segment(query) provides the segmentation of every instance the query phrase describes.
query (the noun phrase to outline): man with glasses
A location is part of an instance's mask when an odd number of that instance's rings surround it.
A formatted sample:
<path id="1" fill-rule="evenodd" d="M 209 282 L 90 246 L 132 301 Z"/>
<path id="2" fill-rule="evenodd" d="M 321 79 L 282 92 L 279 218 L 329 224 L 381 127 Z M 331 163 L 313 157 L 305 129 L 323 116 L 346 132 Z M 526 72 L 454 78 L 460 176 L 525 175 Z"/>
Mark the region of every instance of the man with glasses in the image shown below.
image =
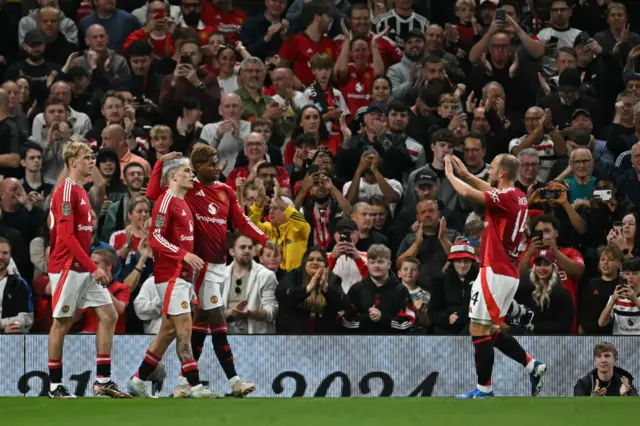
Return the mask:
<path id="1" fill-rule="evenodd" d="M 489 166 L 485 161 L 486 152 L 485 141 L 482 136 L 472 133 L 464 137 L 463 148 L 463 160 L 469 171 L 475 176 L 483 180 L 486 180 L 489 170 Z"/>
<path id="2" fill-rule="evenodd" d="M 520 165 L 517 178 L 514 185 L 527 194 L 531 193 L 534 191 L 545 186 L 544 183 L 537 180 L 537 175 L 538 177 L 540 163 L 538 151 L 534 148 L 528 148 L 519 152 L 517 157 Z"/>
<path id="3" fill-rule="evenodd" d="M 265 75 L 264 70 L 264 63 L 258 57 L 250 57 L 243 60 L 240 66 L 239 81 L 239 88 L 234 92 L 241 98 L 243 109 L 241 119 L 252 121 L 253 118 L 260 117 L 266 118 L 273 121 L 278 126 L 282 125 L 280 121 L 283 116 L 288 110 L 290 106 L 282 106 L 262 92 Z"/>
<path id="4" fill-rule="evenodd" d="M 513 155 L 517 155 L 525 149 L 532 147 L 536 149 L 540 155 L 540 166 L 538 176 L 538 180 L 545 182 L 550 178 L 550 171 L 556 160 L 556 156 L 562 156 L 567 154 L 567 148 L 565 140 L 561 134 L 553 127 L 553 123 L 551 112 L 536 106 L 529 108 L 525 114 L 525 126 L 527 134 L 519 138 L 512 139 L 509 145 L 509 152 Z"/>
<path id="5" fill-rule="evenodd" d="M 543 59 L 543 66 L 548 75 L 552 75 L 555 71 L 554 59 L 557 49 L 565 47 L 573 47 L 576 37 L 582 32 L 579 29 L 570 27 L 570 21 L 572 14 L 572 9 L 567 0 L 554 0 L 551 5 L 550 12 L 550 16 L 551 26 L 543 29 L 538 33 L 537 37 L 545 46 L 545 56 Z"/>
<path id="6" fill-rule="evenodd" d="M 569 193 L 568 191 L 569 202 L 572 203 L 577 200 L 590 200 L 596 184 L 596 178 L 592 176 L 593 166 L 593 158 L 590 150 L 585 148 L 576 148 L 571 153 L 569 164 L 574 175 L 564 180 L 569 186 Z"/>
<path id="7" fill-rule="evenodd" d="M 275 334 L 275 320 L 278 308 L 275 292 L 278 282 L 274 272 L 253 260 L 254 250 L 254 241 L 236 231 L 229 239 L 229 253 L 233 260 L 231 264 L 226 266 L 221 289 L 222 293 L 222 302 L 225 307 L 224 312 L 228 325 L 229 332 L 233 334 Z"/>

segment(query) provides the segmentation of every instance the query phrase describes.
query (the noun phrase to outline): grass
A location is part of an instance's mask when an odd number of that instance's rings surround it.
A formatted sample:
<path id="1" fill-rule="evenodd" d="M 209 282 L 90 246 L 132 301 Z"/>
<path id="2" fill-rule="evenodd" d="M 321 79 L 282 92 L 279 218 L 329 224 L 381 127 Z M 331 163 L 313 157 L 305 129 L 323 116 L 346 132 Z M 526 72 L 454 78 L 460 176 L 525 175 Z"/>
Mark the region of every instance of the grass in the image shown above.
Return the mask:
<path id="1" fill-rule="evenodd" d="M 539 426 L 629 423 L 637 414 L 638 398 L 495 398 L 490 400 L 462 401 L 446 398 L 351 398 L 267 399 L 251 398 L 243 400 L 226 399 L 220 400 L 176 400 L 169 398 L 153 400 L 114 400 L 99 398 L 84 398 L 76 400 L 56 400 L 17 397 L 0 399 L 1 424 L 8 426 L 40 426 L 51 425 L 76 426 L 101 425 L 134 426 L 183 426 L 203 424 L 228 425 L 320 426 L 357 424 L 371 426 L 375 425 L 424 424 L 437 422 L 436 426 L 465 425 L 497 425 Z"/>

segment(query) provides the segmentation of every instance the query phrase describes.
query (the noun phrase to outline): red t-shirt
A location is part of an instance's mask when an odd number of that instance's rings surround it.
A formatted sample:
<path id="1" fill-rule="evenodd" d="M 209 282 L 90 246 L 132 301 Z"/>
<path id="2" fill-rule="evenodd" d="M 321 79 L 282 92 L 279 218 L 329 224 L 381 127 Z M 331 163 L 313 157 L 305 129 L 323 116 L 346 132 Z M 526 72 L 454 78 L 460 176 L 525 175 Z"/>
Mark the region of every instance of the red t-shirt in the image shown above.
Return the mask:
<path id="1" fill-rule="evenodd" d="M 153 54 L 161 58 L 170 57 L 174 54 L 174 48 L 173 41 L 170 33 L 166 33 L 165 37 L 161 39 L 152 38 L 150 33 L 146 32 L 145 29 L 140 29 L 128 35 L 123 46 L 123 54 L 125 55 L 128 48 L 134 41 L 141 40 L 148 41 L 151 45 Z"/>
<path id="2" fill-rule="evenodd" d="M 127 307 L 129 304 L 131 295 L 129 286 L 120 282 L 114 281 L 108 287 L 109 293 L 115 297 L 119 301 L 123 302 Z M 98 317 L 93 309 L 87 309 L 83 311 L 85 315 L 84 320 L 84 326 L 82 331 L 85 333 L 96 333 L 98 328 Z M 126 316 L 124 312 L 118 319 L 116 325 L 115 334 L 125 334 Z"/>
<path id="3" fill-rule="evenodd" d="M 381 55 L 386 69 L 392 65 L 400 61 L 403 57 L 403 53 L 390 38 L 385 36 L 379 39 L 378 46 Z M 366 41 L 368 42 L 370 54 L 368 60 L 369 63 L 373 63 L 373 58 L 371 44 L 373 33 L 371 32 L 366 36 Z M 339 35 L 334 39 L 337 51 L 340 52 L 344 41 L 344 35 Z"/>
<path id="4" fill-rule="evenodd" d="M 188 282 L 193 282 L 193 272 L 191 267 L 182 261 L 186 254 L 194 252 L 194 225 L 192 213 L 185 200 L 177 197 L 168 189 L 156 202 L 153 209 L 151 227 L 149 233 L 149 245 L 152 249 L 154 257 L 154 275 L 156 284 L 168 282 L 179 277 Z"/>
<path id="5" fill-rule="evenodd" d="M 268 237 L 256 227 L 244 213 L 237 200 L 236 194 L 227 184 L 216 182 L 211 185 L 204 185 L 196 179 L 194 183 L 194 187 L 187 192 L 185 199 L 195 219 L 195 232 L 197 236 L 194 247 L 195 253 L 206 262 L 216 264 L 226 264 L 227 248 L 228 217 L 232 221 L 234 228 L 261 245 L 265 245 Z M 162 172 L 162 164 L 157 161 L 148 184 L 147 197 L 154 200 L 160 191 L 160 184 Z"/>
<path id="6" fill-rule="evenodd" d="M 227 177 L 227 183 L 234 191 L 237 190 L 236 183 L 236 178 L 247 178 L 250 174 L 248 167 L 239 167 L 232 170 Z M 284 167 L 280 166 L 276 166 L 277 172 L 277 177 L 281 188 L 285 188 L 291 190 L 290 181 L 290 177 L 288 173 Z"/>
<path id="7" fill-rule="evenodd" d="M 490 267 L 494 273 L 515 278 L 519 277 L 517 262 L 519 253 L 518 248 L 524 236 L 524 230 L 527 224 L 528 202 L 524 193 L 518 188 L 512 187 L 500 190 L 494 189 L 483 193 L 486 202 L 485 227 L 482 237 L 481 252 L 481 267 Z"/>
<path id="8" fill-rule="evenodd" d="M 48 268 L 48 272 L 56 274 L 69 269 L 79 272 L 88 272 L 92 273 L 98 268 L 90 257 L 90 250 L 93 234 L 92 211 L 88 196 L 85 190 L 67 177 L 55 190 L 52 197 L 49 217 L 50 237 L 51 244 Z"/>
<path id="9" fill-rule="evenodd" d="M 202 1 L 201 20 L 205 25 L 213 27 L 214 31 L 224 34 L 228 44 L 233 45 L 238 41 L 238 37 L 242 26 L 247 19 L 247 15 L 243 10 L 235 8 L 229 12 L 225 12 L 218 9 L 209 1 Z"/>
<path id="10" fill-rule="evenodd" d="M 309 65 L 310 58 L 317 53 L 326 53 L 332 58 L 334 62 L 337 60 L 338 52 L 334 41 L 324 36 L 318 43 L 312 40 L 304 33 L 299 33 L 287 38 L 283 44 L 279 52 L 280 57 L 289 61 L 292 65 L 295 76 L 299 78 L 301 82 L 304 86 L 309 86 L 315 79 Z"/>
<path id="11" fill-rule="evenodd" d="M 348 74 L 340 79 L 340 90 L 344 97 L 347 105 L 352 116 L 355 116 L 357 112 L 361 107 L 367 107 L 370 103 L 372 86 L 375 75 L 374 67 L 370 64 L 367 68 L 361 69 L 357 69 L 353 63 L 349 63 Z"/>
<path id="12" fill-rule="evenodd" d="M 109 243 L 113 248 L 117 251 L 125 245 L 127 241 L 126 232 L 125 230 L 121 230 L 113 233 L 110 238 Z M 133 234 L 132 238 L 130 250 L 133 251 L 137 251 L 141 238 L 137 237 Z"/>

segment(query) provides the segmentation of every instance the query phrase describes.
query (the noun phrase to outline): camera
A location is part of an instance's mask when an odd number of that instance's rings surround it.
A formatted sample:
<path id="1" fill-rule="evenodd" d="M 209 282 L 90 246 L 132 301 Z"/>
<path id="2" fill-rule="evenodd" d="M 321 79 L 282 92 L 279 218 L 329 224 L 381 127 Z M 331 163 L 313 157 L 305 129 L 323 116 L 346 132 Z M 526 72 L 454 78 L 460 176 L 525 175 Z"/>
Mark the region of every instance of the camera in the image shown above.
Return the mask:
<path id="1" fill-rule="evenodd" d="M 594 190 L 593 192 L 593 196 L 597 196 L 598 197 L 603 201 L 607 201 L 611 200 L 612 196 L 612 191 L 610 190 Z"/>
<path id="2" fill-rule="evenodd" d="M 556 190 L 542 190 L 540 194 L 540 198 L 544 200 L 556 200 L 560 198 L 560 191 Z"/>
<path id="3" fill-rule="evenodd" d="M 186 64 L 193 65 L 193 63 L 190 55 L 186 54 L 182 54 L 180 58 L 180 64 Z"/>

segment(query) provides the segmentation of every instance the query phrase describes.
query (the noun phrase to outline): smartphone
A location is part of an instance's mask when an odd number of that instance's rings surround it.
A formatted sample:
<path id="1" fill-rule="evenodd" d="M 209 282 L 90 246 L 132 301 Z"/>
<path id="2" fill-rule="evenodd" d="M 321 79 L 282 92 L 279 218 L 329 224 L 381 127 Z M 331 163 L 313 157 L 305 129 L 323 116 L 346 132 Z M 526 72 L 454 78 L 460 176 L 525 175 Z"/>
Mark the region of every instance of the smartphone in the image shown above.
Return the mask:
<path id="1" fill-rule="evenodd" d="M 149 183 L 149 177 L 144 177 L 143 182 L 143 187 L 147 187 Z"/>
<path id="2" fill-rule="evenodd" d="M 548 200 L 556 200 L 560 198 L 560 192 L 556 190 L 542 190 L 540 194 L 541 199 Z"/>
<path id="3" fill-rule="evenodd" d="M 543 238 L 543 231 L 541 230 L 534 230 L 531 235 L 531 237 L 532 239 L 537 237 L 541 242 Z"/>
<path id="4" fill-rule="evenodd" d="M 351 239 L 349 234 L 345 233 L 340 233 L 340 242 L 347 242 L 347 243 L 351 242 Z"/>
<path id="5" fill-rule="evenodd" d="M 506 21 L 506 10 L 504 9 L 498 9 L 495 14 L 495 19 L 502 22 Z"/>
<path id="6" fill-rule="evenodd" d="M 620 230 L 623 226 L 623 222 L 621 221 L 614 221 L 613 224 L 613 228 L 616 229 Z"/>
<path id="7" fill-rule="evenodd" d="M 318 165 L 316 164 L 310 164 L 307 170 L 307 174 L 311 175 L 319 172 L 320 170 Z"/>
<path id="8" fill-rule="evenodd" d="M 165 9 L 163 8 L 164 9 L 159 9 L 154 12 L 154 19 L 160 21 L 165 19 Z"/>
<path id="9" fill-rule="evenodd" d="M 611 200 L 612 196 L 612 191 L 610 190 L 594 190 L 593 195 L 598 197 L 603 201 L 607 201 Z"/>
<path id="10" fill-rule="evenodd" d="M 193 63 L 190 55 L 181 55 L 179 64 L 186 64 L 193 65 Z"/>

